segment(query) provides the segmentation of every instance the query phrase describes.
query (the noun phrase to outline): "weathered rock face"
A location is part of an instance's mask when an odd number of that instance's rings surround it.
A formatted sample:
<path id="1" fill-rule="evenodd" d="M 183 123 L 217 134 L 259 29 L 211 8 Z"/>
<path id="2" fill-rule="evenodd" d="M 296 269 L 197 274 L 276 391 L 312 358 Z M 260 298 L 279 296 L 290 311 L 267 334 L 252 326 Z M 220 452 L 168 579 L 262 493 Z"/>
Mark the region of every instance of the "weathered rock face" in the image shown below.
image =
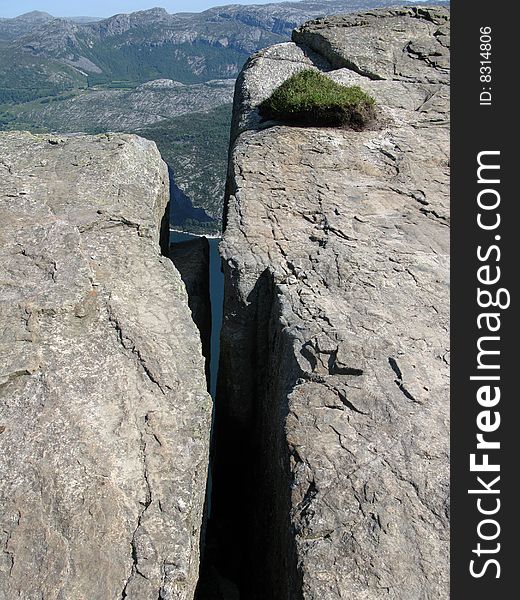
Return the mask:
<path id="1" fill-rule="evenodd" d="M 249 597 L 287 599 L 448 599 L 448 509 L 449 123 L 449 11 L 439 8 L 381 10 L 311 22 L 295 32 L 292 43 L 278 45 L 254 55 L 237 82 L 222 255 L 225 267 L 226 295 L 222 344 L 216 462 L 221 473 L 251 471 L 234 490 L 230 479 L 215 492 L 215 507 L 231 525 L 233 512 L 246 505 L 240 517 L 251 526 L 240 537 L 253 540 L 235 552 L 236 572 L 246 572 L 242 585 Z M 368 131 L 290 127 L 260 120 L 255 107 L 285 79 L 302 68 L 318 68 L 340 83 L 359 85 L 377 99 L 378 123 Z M 224 500 L 242 492 L 236 505 L 229 507 Z M 222 544 L 234 542 L 223 533 Z M 234 429 L 232 438 L 221 433 Z"/>
<path id="2" fill-rule="evenodd" d="M 130 135 L 52 138 L 17 132 L 0 135 L 0 330 L 1 334 L 0 417 L 0 519 L 1 525 L 0 598 L 25 600 L 192 599 L 199 568 L 199 537 L 205 491 L 211 404 L 206 388 L 199 336 L 190 314 L 185 288 L 171 262 L 159 253 L 159 230 L 168 197 L 168 173 L 153 143 Z"/>
<path id="3" fill-rule="evenodd" d="M 175 243 L 170 245 L 168 255 L 178 271 L 185 285 L 188 296 L 188 301 L 192 314 L 193 319 L 199 330 L 201 337 L 203 354 L 206 359 L 206 376 L 209 388 L 210 380 L 211 324 L 212 326 L 210 289 L 210 251 L 208 239 L 204 237 L 198 237 L 193 239 Z"/>

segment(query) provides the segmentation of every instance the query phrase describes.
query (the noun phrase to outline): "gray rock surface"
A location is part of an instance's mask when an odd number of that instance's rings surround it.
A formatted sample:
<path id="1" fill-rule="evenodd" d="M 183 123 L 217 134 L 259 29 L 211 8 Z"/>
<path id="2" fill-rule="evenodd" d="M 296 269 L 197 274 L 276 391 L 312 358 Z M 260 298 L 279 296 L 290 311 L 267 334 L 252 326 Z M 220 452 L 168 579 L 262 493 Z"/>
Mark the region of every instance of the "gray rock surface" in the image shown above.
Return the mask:
<path id="1" fill-rule="evenodd" d="M 193 319 L 199 330 L 201 337 L 203 354 L 206 359 L 206 375 L 209 387 L 211 340 L 211 325 L 212 321 L 210 291 L 210 249 L 208 240 L 204 237 L 197 237 L 193 239 L 177 242 L 170 245 L 168 255 L 178 271 L 185 285 L 188 296 L 188 301 Z"/>
<path id="2" fill-rule="evenodd" d="M 447 21 L 448 9 L 420 7 L 406 7 L 382 11 L 378 10 L 361 14 L 319 19 L 305 24 L 294 31 L 292 37 L 293 41 L 308 46 L 326 58 L 335 69 L 346 67 L 371 79 L 436 83 L 449 83 L 449 59 L 450 29 Z M 373 36 L 376 29 L 378 36 Z"/>
<path id="3" fill-rule="evenodd" d="M 252 462 L 248 513 L 257 515 L 248 532 L 256 547 L 241 550 L 256 567 L 258 579 L 250 581 L 251 597 L 314 600 L 447 599 L 449 594 L 449 445 L 449 336 L 449 12 L 442 8 L 381 10 L 311 22 L 295 32 L 292 43 L 279 45 L 256 54 L 246 66 L 237 83 L 222 254 L 225 266 L 226 296 L 220 372 L 221 428 L 237 427 L 234 454 L 248 455 L 242 465 L 233 458 L 233 449 L 220 438 L 221 453 L 231 470 Z M 292 73 L 308 67 L 320 69 L 338 82 L 357 84 L 375 97 L 378 109 L 377 125 L 366 131 L 289 127 L 275 122 L 261 123 L 255 108 Z"/>
<path id="4" fill-rule="evenodd" d="M 211 404 L 206 388 L 199 336 L 190 314 L 185 287 L 171 262 L 159 253 L 159 231 L 168 198 L 168 172 L 154 144 L 132 135 L 51 137 L 15 132 L 0 135 L 0 485 L 0 598 L 32 600 L 192 599 L 199 568 L 199 540 L 206 480 Z"/>

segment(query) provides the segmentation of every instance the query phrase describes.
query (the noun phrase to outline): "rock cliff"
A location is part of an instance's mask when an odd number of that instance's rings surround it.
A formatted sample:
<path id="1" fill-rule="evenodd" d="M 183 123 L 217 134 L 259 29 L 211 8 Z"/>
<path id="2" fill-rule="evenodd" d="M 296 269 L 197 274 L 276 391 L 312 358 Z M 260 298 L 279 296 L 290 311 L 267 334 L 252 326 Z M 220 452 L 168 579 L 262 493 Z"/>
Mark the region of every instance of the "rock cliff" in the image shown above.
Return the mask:
<path id="1" fill-rule="evenodd" d="M 159 253 L 159 234 L 168 198 L 168 173 L 154 144 L 132 135 L 49 137 L 15 132 L 0 135 L 0 363 L 0 598 L 32 600 L 193 599 L 199 568 L 199 542 L 207 472 L 211 403 L 206 387 L 200 339 L 190 314 L 185 287 L 169 259 Z"/>
<path id="2" fill-rule="evenodd" d="M 449 10 L 429 7 L 382 10 L 312 21 L 293 32 L 293 42 L 273 46 L 253 56 L 237 80 L 222 252 L 226 289 L 219 386 L 213 511 L 221 517 L 220 544 L 231 556 L 220 570 L 239 579 L 246 598 L 307 599 L 447 599 L 449 539 L 448 383 L 449 259 Z M 256 108 L 287 77 L 304 68 L 318 69 L 339 83 L 359 85 L 377 100 L 377 123 L 366 131 L 292 127 L 261 121 Z"/>

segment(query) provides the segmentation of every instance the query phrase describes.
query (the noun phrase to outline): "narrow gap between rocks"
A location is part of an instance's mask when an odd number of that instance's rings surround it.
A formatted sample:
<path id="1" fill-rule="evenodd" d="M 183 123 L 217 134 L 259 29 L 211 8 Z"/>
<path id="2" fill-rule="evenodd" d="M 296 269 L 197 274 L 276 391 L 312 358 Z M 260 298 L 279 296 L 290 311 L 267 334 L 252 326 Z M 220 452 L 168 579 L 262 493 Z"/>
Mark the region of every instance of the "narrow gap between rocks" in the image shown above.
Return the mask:
<path id="1" fill-rule="evenodd" d="M 187 288 L 189 303 L 193 318 L 201 334 L 202 348 L 206 363 L 206 374 L 209 390 L 214 402 L 213 424 L 218 409 L 216 405 L 218 372 L 220 349 L 220 332 L 222 323 L 224 283 L 218 246 L 221 238 L 208 238 L 180 232 L 171 232 L 168 255 L 178 270 Z M 206 493 L 205 520 L 201 536 L 201 560 L 199 580 L 195 600 L 241 600 L 237 584 L 223 574 L 221 566 L 225 559 L 217 538 L 216 532 L 220 527 L 212 512 L 212 498 L 214 465 L 213 438 L 210 453 L 208 484 Z"/>
<path id="2" fill-rule="evenodd" d="M 293 388 L 297 370 L 276 317 L 280 312 L 271 275 L 267 271 L 260 278 L 249 300 L 248 312 L 231 342 L 227 331 L 223 348 L 221 342 L 224 295 L 224 278 L 218 247 L 220 238 L 208 239 L 182 233 L 173 233 L 168 253 L 185 282 L 194 321 L 199 328 L 205 357 L 208 386 L 214 401 L 205 516 L 201 532 L 201 556 L 199 578 L 195 600 L 277 600 L 302 597 L 300 577 L 297 571 L 293 534 L 290 522 L 290 493 L 286 483 L 290 478 L 290 454 L 283 433 L 287 406 L 279 399 L 287 397 L 287 390 Z M 235 406 L 231 400 L 230 388 L 234 388 Z M 246 410 L 248 417 L 242 417 L 236 411 Z M 235 358 L 229 363 L 230 350 Z M 219 372 L 219 361 L 224 362 Z"/>
<path id="3" fill-rule="evenodd" d="M 287 410 L 280 398 L 286 398 L 285 388 L 294 386 L 294 366 L 279 357 L 290 357 L 276 317 L 279 312 L 271 276 L 266 272 L 260 277 L 244 314 L 228 326 L 223 347 L 221 342 L 224 296 L 224 277 L 219 250 L 220 238 L 210 238 L 172 230 L 178 226 L 170 217 L 167 231 L 163 229 L 162 250 L 173 262 L 185 283 L 193 319 L 199 329 L 206 366 L 207 385 L 213 399 L 213 410 L 208 479 L 200 544 L 201 551 L 199 579 L 194 600 L 276 600 L 301 597 L 289 516 L 290 500 L 285 482 L 289 479 L 289 454 L 283 433 L 284 416 Z M 188 215 L 197 222 L 197 215 L 191 210 Z"/>

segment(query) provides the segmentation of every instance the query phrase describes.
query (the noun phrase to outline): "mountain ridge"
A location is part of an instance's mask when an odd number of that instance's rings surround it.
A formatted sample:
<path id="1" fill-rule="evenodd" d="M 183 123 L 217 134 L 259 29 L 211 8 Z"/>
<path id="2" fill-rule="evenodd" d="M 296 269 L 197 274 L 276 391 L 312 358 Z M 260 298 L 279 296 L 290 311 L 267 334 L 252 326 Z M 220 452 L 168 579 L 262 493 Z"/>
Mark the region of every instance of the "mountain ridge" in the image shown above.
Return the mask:
<path id="1" fill-rule="evenodd" d="M 27 89 L 20 94 L 18 88 L 17 65 L 25 63 L 24 70 L 33 99 L 47 94 L 48 87 L 57 91 L 123 80 L 139 83 L 158 78 L 176 79 L 185 83 L 198 83 L 206 80 L 236 76 L 249 55 L 269 45 L 289 40 L 293 28 L 308 20 L 329 14 L 365 10 L 379 6 L 396 5 L 393 0 L 306 0 L 299 2 L 288 2 L 244 6 L 237 4 L 215 7 L 199 13 L 169 13 L 161 7 L 130 13 L 122 13 L 101 20 L 85 21 L 72 18 L 55 18 L 45 13 L 30 13 L 14 19 L 0 21 L 0 78 L 4 83 L 0 92 L 0 103 L 27 100 Z M 45 94 L 38 93 L 38 86 L 46 78 L 51 84 L 44 87 Z M 31 86 L 31 77 L 36 81 Z"/>

